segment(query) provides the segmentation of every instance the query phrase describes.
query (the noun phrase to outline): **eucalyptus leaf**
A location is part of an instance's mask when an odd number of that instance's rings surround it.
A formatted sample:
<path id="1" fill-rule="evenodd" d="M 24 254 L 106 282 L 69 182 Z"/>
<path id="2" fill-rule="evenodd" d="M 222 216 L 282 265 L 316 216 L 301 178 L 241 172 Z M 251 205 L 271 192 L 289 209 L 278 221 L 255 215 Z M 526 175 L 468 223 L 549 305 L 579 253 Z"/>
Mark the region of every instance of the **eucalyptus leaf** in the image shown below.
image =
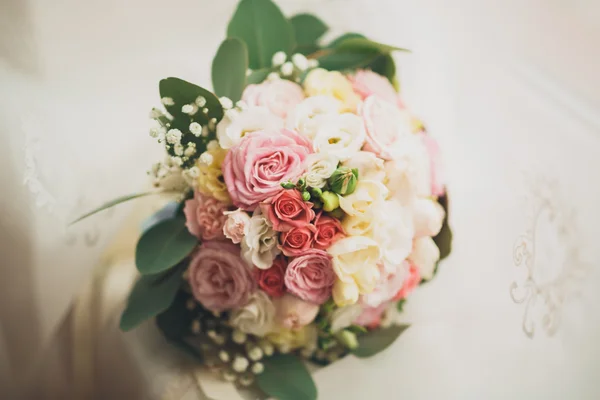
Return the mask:
<path id="1" fill-rule="evenodd" d="M 270 67 L 272 63 L 272 57 L 276 52 L 282 51 L 289 55 L 295 46 L 293 28 L 281 11 L 271 0 L 241 0 L 227 28 L 227 37 L 236 37 L 245 42 L 248 48 L 249 68 L 256 69 Z"/>
<path id="2" fill-rule="evenodd" d="M 354 37 L 350 37 L 342 40 L 334 47 L 336 51 L 350 51 L 354 52 L 359 51 L 376 51 L 383 54 L 387 54 L 394 51 L 402 51 L 409 52 L 409 50 L 397 47 L 384 44 L 370 40 L 366 38 Z"/>
<path id="3" fill-rule="evenodd" d="M 249 84 L 257 84 L 263 82 L 267 77 L 272 70 L 271 68 L 262 68 L 264 69 L 260 69 L 252 71 L 246 78 L 246 83 Z"/>
<path id="4" fill-rule="evenodd" d="M 396 339 L 399 335 L 407 329 L 410 325 L 392 325 L 391 327 L 374 330 L 364 335 L 358 337 L 359 346 L 351 352 L 359 358 L 367 358 L 373 356 L 389 347 Z"/>
<path id="5" fill-rule="evenodd" d="M 385 77 L 393 84 L 396 73 L 396 69 L 395 62 L 391 54 L 384 54 L 377 57 L 368 67 L 373 71 Z"/>
<path id="6" fill-rule="evenodd" d="M 197 122 L 204 126 L 211 118 L 215 118 L 217 122 L 221 120 L 223 116 L 223 109 L 218 98 L 212 92 L 186 81 L 178 78 L 170 77 L 160 81 L 159 86 L 160 97 L 173 99 L 174 105 L 164 105 L 168 112 L 174 117 L 177 129 L 187 128 L 191 122 Z M 205 98 L 206 104 L 201 108 L 206 108 L 209 112 L 205 113 L 200 109 L 192 116 L 182 112 L 182 107 L 187 104 L 194 104 L 199 97 Z"/>
<path id="7" fill-rule="evenodd" d="M 127 305 L 121 316 L 120 323 L 120 329 L 124 331 L 128 331 L 134 328 L 146 320 L 155 316 L 168 308 L 173 301 L 182 283 L 182 268 L 176 268 L 164 274 L 143 276 L 137 281 L 128 298 Z"/>
<path id="8" fill-rule="evenodd" d="M 142 236 L 137 244 L 135 258 L 136 266 L 142 275 L 155 274 L 166 270 L 172 267 L 185 258 L 194 248 L 198 243 L 197 238 L 189 233 L 183 216 L 178 216 L 174 218 L 162 221 L 148 229 Z"/>
<path id="9" fill-rule="evenodd" d="M 444 196 L 439 197 L 438 201 L 442 206 L 445 211 L 445 215 L 442 227 L 439 233 L 433 239 L 435 243 L 438 247 L 440 251 L 440 260 L 442 260 L 450 254 L 452 247 L 453 234 L 450 227 L 448 222 L 449 214 L 448 198 L 447 194 L 443 195 Z"/>
<path id="10" fill-rule="evenodd" d="M 295 15 L 289 20 L 294 30 L 297 47 L 313 47 L 321 37 L 321 36 L 327 32 L 329 28 L 324 22 L 314 15 L 304 13 Z"/>
<path id="11" fill-rule="evenodd" d="M 224 96 L 229 98 L 235 103 L 240 99 L 245 86 L 246 76 L 246 72 L 248 68 L 248 54 L 245 43 L 236 38 L 228 38 L 223 41 L 218 50 L 212 64 L 212 81 L 215 92 L 219 97 Z"/>
<path id="12" fill-rule="evenodd" d="M 150 192 L 146 192 L 128 195 L 117 198 L 107 202 L 95 209 L 79 217 L 73 221 L 69 225 L 74 224 L 82 220 L 95 214 L 110 208 L 116 205 L 138 198 L 154 194 L 162 193 L 161 192 L 151 191 Z"/>
<path id="13" fill-rule="evenodd" d="M 335 48 L 342 42 L 348 39 L 357 38 L 362 38 L 366 39 L 367 38 L 363 35 L 358 33 L 354 33 L 350 32 L 352 33 L 346 33 L 338 37 L 330 42 L 327 46 L 327 48 Z"/>
<path id="14" fill-rule="evenodd" d="M 376 59 L 381 54 L 377 52 L 369 50 L 370 51 L 351 53 L 353 52 L 332 53 L 326 54 L 318 58 L 319 66 L 324 69 L 342 71 L 340 70 L 354 69 L 362 67 L 365 67 Z"/>
<path id="15" fill-rule="evenodd" d="M 189 334 L 192 321 L 194 318 L 195 314 L 194 310 L 189 310 L 186 305 L 187 301 L 192 297 L 190 295 L 181 290 L 176 295 L 169 307 L 156 316 L 156 321 L 157 325 L 167 339 L 172 340 L 179 340 Z"/>
<path id="16" fill-rule="evenodd" d="M 313 400 L 317 399 L 317 388 L 308 370 L 302 361 L 296 356 L 289 354 L 277 354 L 273 356 L 265 358 L 263 362 L 265 369 L 263 373 L 257 376 L 257 382 L 259 387 L 267 394 L 280 400 Z"/>

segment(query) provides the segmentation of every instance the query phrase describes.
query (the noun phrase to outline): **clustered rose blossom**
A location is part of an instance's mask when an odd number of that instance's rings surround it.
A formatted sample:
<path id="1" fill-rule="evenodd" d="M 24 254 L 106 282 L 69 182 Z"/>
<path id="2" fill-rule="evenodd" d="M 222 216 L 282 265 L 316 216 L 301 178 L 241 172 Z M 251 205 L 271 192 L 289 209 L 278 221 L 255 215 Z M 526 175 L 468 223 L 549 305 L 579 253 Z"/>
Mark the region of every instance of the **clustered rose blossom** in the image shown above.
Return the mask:
<path id="1" fill-rule="evenodd" d="M 260 204 L 263 214 L 267 216 L 272 225 L 274 230 L 282 232 L 287 231 L 293 228 L 302 228 L 311 222 L 315 218 L 315 213 L 312 209 L 313 205 L 312 203 L 304 201 L 299 191 L 294 189 L 282 190 L 266 202 Z"/>
<path id="2" fill-rule="evenodd" d="M 214 198 L 196 192 L 193 198 L 186 201 L 183 209 L 186 219 L 186 226 L 191 233 L 201 239 L 206 240 L 220 239 L 224 238 L 223 227 L 227 218 L 224 214 L 227 209 L 225 205 Z"/>
<path id="3" fill-rule="evenodd" d="M 318 249 L 325 250 L 333 244 L 345 236 L 343 229 L 339 220 L 330 216 L 324 215 L 322 211 L 316 218 L 314 224 L 316 231 L 314 238 L 314 247 Z"/>
<path id="4" fill-rule="evenodd" d="M 312 247 L 317 230 L 314 225 L 308 224 L 299 228 L 293 228 L 286 232 L 281 233 L 279 248 L 282 250 L 283 254 L 289 257 L 295 257 L 303 254 Z"/>

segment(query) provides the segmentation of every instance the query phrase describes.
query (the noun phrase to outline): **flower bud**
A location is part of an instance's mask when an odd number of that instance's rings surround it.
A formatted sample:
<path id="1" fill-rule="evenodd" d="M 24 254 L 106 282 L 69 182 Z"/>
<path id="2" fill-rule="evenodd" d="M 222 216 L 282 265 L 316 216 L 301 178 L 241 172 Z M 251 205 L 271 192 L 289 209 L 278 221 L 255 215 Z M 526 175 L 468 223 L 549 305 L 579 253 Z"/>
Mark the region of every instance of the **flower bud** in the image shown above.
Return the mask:
<path id="1" fill-rule="evenodd" d="M 338 208 L 339 208 L 339 200 L 338 195 L 334 193 L 329 191 L 326 191 L 322 193 L 321 198 L 320 198 L 323 203 L 323 210 L 327 212 L 330 212 Z"/>
<path id="2" fill-rule="evenodd" d="M 342 220 L 345 215 L 344 211 L 340 208 L 337 208 L 330 212 L 329 213 L 330 216 L 340 220 Z M 338 199 L 339 201 L 339 198 Z"/>
<path id="3" fill-rule="evenodd" d="M 281 185 L 284 189 L 292 189 L 296 187 L 296 185 L 294 183 L 290 182 L 282 182 Z"/>
<path id="4" fill-rule="evenodd" d="M 343 195 L 348 195 L 354 192 L 357 182 L 357 177 L 358 173 L 356 170 L 356 173 L 351 169 L 347 167 L 338 167 L 329 179 L 328 181 L 332 191 L 338 194 Z"/>
<path id="5" fill-rule="evenodd" d="M 339 342 L 346 347 L 352 350 L 358 347 L 358 342 L 356 334 L 348 330 L 343 330 L 336 335 L 336 336 Z"/>
<path id="6" fill-rule="evenodd" d="M 302 193 L 302 197 L 304 201 L 310 201 L 311 196 L 309 192 L 307 191 L 303 191 Z"/>
<path id="7" fill-rule="evenodd" d="M 319 188 L 310 188 L 310 192 L 313 198 L 319 199 L 322 195 L 323 193 L 321 189 Z"/>

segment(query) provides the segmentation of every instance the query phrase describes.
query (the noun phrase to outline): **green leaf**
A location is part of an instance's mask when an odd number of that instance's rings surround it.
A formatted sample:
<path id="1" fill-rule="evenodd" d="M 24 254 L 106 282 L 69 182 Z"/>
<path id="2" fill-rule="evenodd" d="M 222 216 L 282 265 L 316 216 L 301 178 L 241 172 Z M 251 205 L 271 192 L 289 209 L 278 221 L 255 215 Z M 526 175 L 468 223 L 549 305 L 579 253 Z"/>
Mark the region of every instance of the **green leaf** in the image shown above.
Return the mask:
<path id="1" fill-rule="evenodd" d="M 440 251 L 440 261 L 447 257 L 450 253 L 452 248 L 452 243 L 453 235 L 450 227 L 448 221 L 449 216 L 448 203 L 448 197 L 446 193 L 445 195 L 439 197 L 438 201 L 442 206 L 446 212 L 444 218 L 443 225 L 439 233 L 433 239 L 435 243 L 438 247 Z"/>
<path id="2" fill-rule="evenodd" d="M 396 73 L 396 68 L 394 60 L 391 54 L 385 54 L 377 57 L 369 66 L 371 70 L 385 77 L 393 84 Z"/>
<path id="3" fill-rule="evenodd" d="M 235 103 L 240 99 L 245 86 L 246 76 L 246 71 L 248 68 L 248 53 L 245 43 L 236 38 L 230 38 L 224 40 L 220 46 L 214 59 L 212 65 L 212 81 L 215 92 L 219 97 L 224 96 L 229 98 Z"/>
<path id="4" fill-rule="evenodd" d="M 271 357 L 265 358 L 263 362 L 265 367 L 264 373 L 257 375 L 257 382 L 259 387 L 267 394 L 280 400 L 317 400 L 317 389 L 313 380 L 307 368 L 299 358 L 290 354 L 278 354 Z"/>
<path id="5" fill-rule="evenodd" d="M 297 46 L 301 47 L 308 46 L 306 47 L 314 46 L 322 35 L 329 29 L 327 25 L 317 17 L 311 14 L 302 13 L 304 14 L 297 14 L 290 19 L 290 22 L 294 30 L 296 42 Z"/>
<path id="6" fill-rule="evenodd" d="M 181 290 L 179 290 L 174 299 L 168 308 L 156 316 L 156 321 L 157 325 L 167 339 L 175 341 L 181 339 L 190 333 L 190 329 L 193 318 L 196 314 L 193 310 L 189 310 L 186 305 L 187 301 L 193 297 Z"/>
<path id="7" fill-rule="evenodd" d="M 396 339 L 399 335 L 407 329 L 410 325 L 393 325 L 389 327 L 372 331 L 367 334 L 363 335 L 358 338 L 359 344 L 358 348 L 354 349 L 351 353 L 360 358 L 367 358 L 373 356 L 389 347 Z"/>
<path id="8" fill-rule="evenodd" d="M 173 300 L 182 283 L 181 268 L 175 268 L 165 274 L 142 276 L 136 283 L 128 299 L 126 308 L 123 313 L 120 320 L 120 329 L 124 331 L 128 331 L 134 328 L 146 320 L 155 316 L 169 307 Z"/>
<path id="9" fill-rule="evenodd" d="M 198 243 L 197 238 L 189 233 L 185 224 L 185 218 L 181 216 L 159 222 L 144 233 L 138 242 L 136 248 L 136 266 L 142 275 L 155 274 L 166 270 L 174 266 L 188 255 Z"/>
<path id="10" fill-rule="evenodd" d="M 337 71 L 349 69 L 354 69 L 366 66 L 375 60 L 379 55 L 379 53 L 375 51 L 364 51 L 366 52 L 349 53 L 351 52 L 333 53 L 324 55 L 318 58 L 319 66 L 322 68 L 329 70 L 337 70 Z"/>
<path id="11" fill-rule="evenodd" d="M 246 83 L 249 84 L 257 84 L 263 82 L 267 77 L 272 70 L 271 68 L 262 68 L 264 69 L 260 69 L 252 71 L 250 75 L 246 77 Z"/>
<path id="12" fill-rule="evenodd" d="M 406 301 L 406 299 L 401 299 L 396 303 L 396 307 L 398 312 L 402 312 L 404 307 L 404 305 Z"/>
<path id="13" fill-rule="evenodd" d="M 174 100 L 174 105 L 164 105 L 168 112 L 173 116 L 178 127 L 185 127 L 185 131 L 191 122 L 197 122 L 203 125 L 207 124 L 210 119 L 214 118 L 219 122 L 223 116 L 223 110 L 219 100 L 212 92 L 186 81 L 178 78 L 170 77 L 160 81 L 159 86 L 159 90 L 161 98 L 170 98 Z M 200 110 L 191 116 L 182 112 L 182 107 L 187 104 L 194 104 L 198 97 L 203 97 L 206 101 L 204 108 L 208 109 L 207 115 Z"/>
<path id="14" fill-rule="evenodd" d="M 153 192 L 146 192 L 128 195 L 117 198 L 105 203 L 97 208 L 81 216 L 73 221 L 69 225 L 74 224 L 90 216 L 124 202 L 149 195 L 161 193 L 162 192 L 151 191 Z"/>
<path id="15" fill-rule="evenodd" d="M 366 38 L 355 37 L 351 37 L 345 39 L 341 41 L 334 47 L 336 51 L 350 51 L 354 52 L 359 51 L 375 51 L 383 54 L 387 54 L 393 51 L 404 51 L 408 52 L 409 50 L 397 47 L 384 44 L 370 40 Z"/>
<path id="16" fill-rule="evenodd" d="M 330 42 L 327 48 L 335 48 L 342 42 L 348 39 L 357 38 L 361 38 L 365 39 L 367 38 L 363 35 L 358 33 L 347 33 L 342 35 Z"/>
<path id="17" fill-rule="evenodd" d="M 278 51 L 283 51 L 289 55 L 295 46 L 293 28 L 277 6 L 270 0 L 241 0 L 227 28 L 227 36 L 239 38 L 246 43 L 248 50 L 249 66 L 252 70 L 272 66 L 272 56 Z"/>

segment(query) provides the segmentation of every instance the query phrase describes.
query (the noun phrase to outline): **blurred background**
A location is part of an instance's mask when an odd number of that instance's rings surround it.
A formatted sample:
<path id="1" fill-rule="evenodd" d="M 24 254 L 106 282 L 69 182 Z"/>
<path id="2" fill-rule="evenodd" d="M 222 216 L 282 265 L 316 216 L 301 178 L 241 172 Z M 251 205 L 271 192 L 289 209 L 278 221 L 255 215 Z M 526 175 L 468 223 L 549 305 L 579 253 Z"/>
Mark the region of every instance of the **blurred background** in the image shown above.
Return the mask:
<path id="1" fill-rule="evenodd" d="M 323 398 L 447 398 L 600 399 L 600 348 L 596 342 L 600 334 L 600 249 L 595 242 L 600 235 L 600 29 L 600 2 L 595 0 L 416 0 L 279 0 L 278 4 L 288 16 L 303 10 L 316 14 L 331 26 L 326 40 L 349 30 L 367 34 L 370 38 L 413 50 L 396 56 L 402 93 L 409 107 L 423 120 L 444 151 L 451 198 L 451 221 L 455 234 L 454 250 L 435 281 L 423 288 L 407 306 L 405 318 L 414 325 L 386 355 L 358 366 L 354 361 L 317 372 L 316 379 Z M 117 329 L 118 315 L 135 272 L 130 260 L 140 221 L 159 205 L 149 202 L 123 205 L 67 229 L 67 221 L 110 199 L 145 187 L 147 170 L 161 151 L 147 136 L 147 112 L 158 103 L 158 80 L 171 75 L 210 87 L 210 64 L 237 2 L 198 0 L 147 1 L 0 0 L 0 179 L 0 398 L 88 398 L 109 399 L 164 398 L 165 387 L 187 394 L 179 364 L 162 354 L 162 342 L 147 328 L 123 336 Z M 512 258 L 515 242 L 534 231 L 536 262 L 528 271 Z"/>

